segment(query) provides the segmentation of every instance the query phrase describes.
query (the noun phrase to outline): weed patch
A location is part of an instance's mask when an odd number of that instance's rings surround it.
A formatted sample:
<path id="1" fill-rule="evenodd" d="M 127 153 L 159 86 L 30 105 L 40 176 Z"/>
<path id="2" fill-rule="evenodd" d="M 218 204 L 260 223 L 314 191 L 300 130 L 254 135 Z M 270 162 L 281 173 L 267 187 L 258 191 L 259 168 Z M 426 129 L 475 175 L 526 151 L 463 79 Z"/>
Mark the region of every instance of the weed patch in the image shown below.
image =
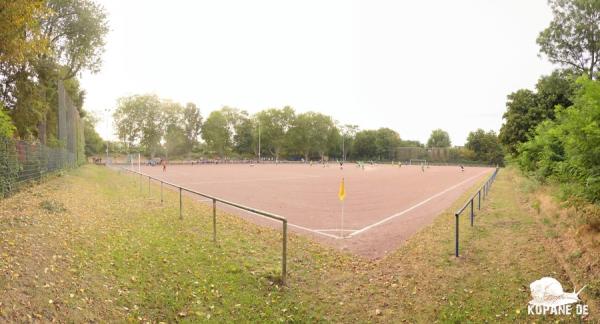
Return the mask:
<path id="1" fill-rule="evenodd" d="M 62 203 L 57 201 L 51 200 L 44 200 L 40 203 L 40 207 L 44 210 L 51 213 L 62 213 L 67 211 L 67 210 Z"/>

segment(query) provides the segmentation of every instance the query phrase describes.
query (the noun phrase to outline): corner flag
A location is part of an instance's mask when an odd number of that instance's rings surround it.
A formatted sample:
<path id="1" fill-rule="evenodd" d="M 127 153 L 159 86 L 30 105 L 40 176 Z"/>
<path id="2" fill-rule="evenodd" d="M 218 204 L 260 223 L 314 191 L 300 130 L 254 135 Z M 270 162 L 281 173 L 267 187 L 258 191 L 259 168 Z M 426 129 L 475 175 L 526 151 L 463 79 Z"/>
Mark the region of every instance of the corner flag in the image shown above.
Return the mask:
<path id="1" fill-rule="evenodd" d="M 346 195 L 345 190 L 344 182 L 344 178 L 342 178 L 341 181 L 339 189 L 338 198 L 339 196 L 340 201 L 344 201 Z"/>

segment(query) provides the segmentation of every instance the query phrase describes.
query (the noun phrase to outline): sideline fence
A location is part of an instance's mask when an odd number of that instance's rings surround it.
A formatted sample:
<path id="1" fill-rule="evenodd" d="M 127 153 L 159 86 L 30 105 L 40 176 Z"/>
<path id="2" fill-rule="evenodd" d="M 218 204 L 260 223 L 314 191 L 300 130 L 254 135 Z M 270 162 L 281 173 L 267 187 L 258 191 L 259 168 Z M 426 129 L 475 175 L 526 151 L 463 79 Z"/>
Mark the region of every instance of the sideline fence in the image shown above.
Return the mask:
<path id="1" fill-rule="evenodd" d="M 32 143 L 24 141 L 0 137 L 0 198 L 7 197 L 23 186 L 28 182 L 41 180 L 49 174 L 59 170 L 76 167 L 78 164 L 77 154 L 70 152 L 66 149 L 62 148 L 51 148 L 39 143 Z"/>
<path id="2" fill-rule="evenodd" d="M 470 205 L 470 225 L 473 226 L 475 214 L 474 209 L 474 202 L 477 197 L 478 204 L 477 207 L 479 211 L 481 208 L 481 201 L 487 199 L 485 198 L 489 195 L 489 191 L 496 177 L 500 167 L 496 167 L 495 171 L 493 173 L 479 189 L 477 193 L 476 193 L 467 201 L 463 207 L 458 210 L 455 214 L 455 257 L 459 257 L 459 217 Z"/>
<path id="3" fill-rule="evenodd" d="M 213 243 L 217 243 L 217 230 L 216 226 L 217 222 L 216 211 L 217 207 L 217 203 L 221 203 L 230 206 L 243 210 L 271 219 L 282 222 L 282 253 L 281 276 L 282 284 L 286 284 L 287 268 L 287 218 L 271 213 L 246 206 L 220 198 L 209 195 L 162 180 L 137 171 L 121 167 L 116 167 L 120 170 L 123 170 L 139 175 L 140 186 L 140 190 L 143 190 L 143 181 L 146 177 L 148 180 L 148 190 L 150 190 L 151 179 L 160 183 L 160 195 L 161 203 L 164 203 L 163 188 L 165 184 L 178 190 L 179 194 L 179 218 L 183 220 L 183 200 L 182 196 L 183 192 L 187 192 L 196 195 L 212 200 L 213 214 Z"/>

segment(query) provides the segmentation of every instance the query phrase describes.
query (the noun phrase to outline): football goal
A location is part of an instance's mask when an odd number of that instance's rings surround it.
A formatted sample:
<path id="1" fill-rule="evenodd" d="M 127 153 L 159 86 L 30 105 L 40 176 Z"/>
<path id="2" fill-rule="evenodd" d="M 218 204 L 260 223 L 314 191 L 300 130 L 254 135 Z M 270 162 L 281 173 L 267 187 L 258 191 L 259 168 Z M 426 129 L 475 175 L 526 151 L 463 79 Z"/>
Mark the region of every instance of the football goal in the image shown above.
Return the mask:
<path id="1" fill-rule="evenodd" d="M 427 160 L 423 159 L 410 159 L 409 161 L 409 165 L 427 165 Z"/>

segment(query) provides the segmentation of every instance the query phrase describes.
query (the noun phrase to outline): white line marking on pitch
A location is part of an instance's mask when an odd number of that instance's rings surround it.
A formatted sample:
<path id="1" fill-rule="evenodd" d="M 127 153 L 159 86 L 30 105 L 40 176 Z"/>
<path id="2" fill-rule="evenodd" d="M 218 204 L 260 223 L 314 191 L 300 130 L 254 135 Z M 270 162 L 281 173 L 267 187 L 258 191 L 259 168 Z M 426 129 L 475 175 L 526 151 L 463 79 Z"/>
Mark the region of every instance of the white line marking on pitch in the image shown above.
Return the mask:
<path id="1" fill-rule="evenodd" d="M 294 224 L 288 222 L 288 226 L 297 228 L 306 231 L 316 234 L 336 239 L 341 239 L 342 237 L 335 235 L 330 234 L 317 231 L 309 228 Z M 260 217 L 273 222 L 279 222 L 263 215 L 258 214 L 253 212 L 241 209 L 234 206 L 226 206 L 225 210 L 226 209 L 233 209 L 244 212 L 244 213 Z"/>
<path id="2" fill-rule="evenodd" d="M 353 232 L 357 230 L 353 229 L 320 229 L 316 229 L 313 231 L 322 232 L 338 232 L 342 231 L 347 232 Z"/>
<path id="3" fill-rule="evenodd" d="M 207 184 L 221 184 L 242 183 L 253 182 L 270 181 L 293 180 L 299 180 L 313 178 L 319 178 L 319 176 L 312 176 L 308 175 L 310 176 L 294 177 L 267 178 L 246 179 L 240 180 L 212 180 L 208 181 L 190 182 L 184 183 L 188 185 Z"/>
<path id="4" fill-rule="evenodd" d="M 307 231 L 317 234 L 333 238 L 338 239 L 342 238 L 339 236 L 321 232 L 308 228 L 301 226 L 289 223 L 288 222 L 288 226 L 293 227 Z"/>
<path id="5" fill-rule="evenodd" d="M 484 174 L 490 171 L 486 171 L 479 174 L 469 178 L 438 193 L 416 204 L 405 210 L 390 216 L 384 219 L 372 224 L 365 227 L 348 235 L 352 237 L 389 221 L 399 216 L 401 216 L 411 211 L 448 192 L 474 179 L 479 177 Z"/>

